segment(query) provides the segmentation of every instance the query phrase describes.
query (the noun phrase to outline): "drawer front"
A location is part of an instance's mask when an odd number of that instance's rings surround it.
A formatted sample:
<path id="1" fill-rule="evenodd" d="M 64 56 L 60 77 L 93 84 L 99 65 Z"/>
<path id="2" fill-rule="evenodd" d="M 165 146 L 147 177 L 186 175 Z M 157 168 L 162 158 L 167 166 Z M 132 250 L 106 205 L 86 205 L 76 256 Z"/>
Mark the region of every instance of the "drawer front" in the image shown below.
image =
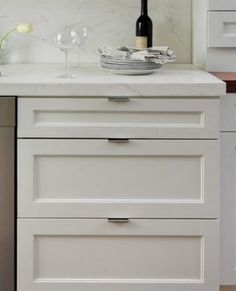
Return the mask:
<path id="1" fill-rule="evenodd" d="M 232 48 L 236 47 L 236 11 L 210 11 L 209 14 L 209 47 L 225 47 Z"/>
<path id="2" fill-rule="evenodd" d="M 60 99 L 56 98 L 19 98 L 18 109 L 18 137 L 62 137 L 71 138 L 75 137 L 80 138 L 214 138 L 218 137 L 218 105 L 219 101 L 216 99 L 207 100 L 201 99 L 196 100 L 176 99 L 150 99 L 146 98 L 134 99 L 126 99 L 84 98 L 78 99 L 64 98 Z"/>
<path id="3" fill-rule="evenodd" d="M 221 127 L 220 125 L 221 131 L 236 131 L 236 94 L 228 94 L 228 95 L 221 98 L 221 107 L 220 105 L 221 113 Z"/>
<path id="4" fill-rule="evenodd" d="M 18 141 L 18 216 L 23 217 L 128 217 L 158 218 L 162 217 L 173 218 L 218 217 L 218 200 L 219 196 L 218 177 L 219 168 L 218 161 L 218 140 L 195 141 L 131 140 L 127 143 L 104 140 L 27 140 L 23 139 Z"/>
<path id="5" fill-rule="evenodd" d="M 209 10 L 236 10 L 236 1 L 234 0 L 208 0 L 208 6 Z"/>
<path id="6" fill-rule="evenodd" d="M 158 290 L 169 291 L 180 291 L 184 290 L 195 291 L 214 291 L 218 289 L 218 236 L 217 232 L 218 226 L 218 221 L 184 220 L 132 220 L 128 223 L 120 224 L 112 223 L 102 219 L 98 220 L 31 220 L 23 219 L 18 221 L 18 291 L 30 290 L 35 291 L 76 291 L 80 290 L 87 291 L 154 291 Z"/>

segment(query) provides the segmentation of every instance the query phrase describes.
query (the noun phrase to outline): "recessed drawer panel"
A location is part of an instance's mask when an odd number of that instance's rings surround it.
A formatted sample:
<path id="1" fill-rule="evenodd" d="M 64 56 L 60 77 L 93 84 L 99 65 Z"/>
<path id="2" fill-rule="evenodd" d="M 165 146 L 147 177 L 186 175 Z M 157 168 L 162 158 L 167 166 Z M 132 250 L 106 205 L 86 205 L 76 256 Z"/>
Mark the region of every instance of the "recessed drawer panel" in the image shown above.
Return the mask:
<path id="1" fill-rule="evenodd" d="M 202 291 L 217 290 L 218 254 L 218 246 L 217 221 L 185 220 L 131 220 L 127 223 L 111 223 L 104 219 L 96 220 L 43 220 L 23 220 L 18 220 L 18 291 L 32 290 L 37 291 L 75 291 L 79 290 L 88 291 L 108 291 L 112 290 L 121 291 L 154 291 L 159 290 L 168 291 L 197 290 Z"/>
<path id="2" fill-rule="evenodd" d="M 221 127 L 220 125 L 221 131 L 235 131 L 236 133 L 236 94 L 227 94 L 227 96 L 222 97 L 221 100 L 221 107 L 220 105 L 221 111 Z"/>
<path id="3" fill-rule="evenodd" d="M 236 10 L 236 1 L 234 0 L 208 0 L 208 6 L 209 10 Z"/>
<path id="4" fill-rule="evenodd" d="M 210 11 L 209 14 L 209 47 L 236 47 L 236 11 Z"/>
<path id="5" fill-rule="evenodd" d="M 151 218 L 162 217 L 191 217 L 218 217 L 218 140 L 196 141 L 122 140 L 18 140 L 18 217 L 130 217 L 147 217 Z"/>
<path id="6" fill-rule="evenodd" d="M 64 98 L 60 99 L 56 98 L 19 98 L 18 109 L 18 137 L 64 137 L 71 138 L 75 137 L 80 138 L 217 138 L 218 120 L 217 116 L 218 110 L 218 99 L 207 100 L 165 99 L 150 99 L 146 98 L 140 99 L 113 98 L 109 99 L 101 98 L 84 98 L 78 99 Z"/>

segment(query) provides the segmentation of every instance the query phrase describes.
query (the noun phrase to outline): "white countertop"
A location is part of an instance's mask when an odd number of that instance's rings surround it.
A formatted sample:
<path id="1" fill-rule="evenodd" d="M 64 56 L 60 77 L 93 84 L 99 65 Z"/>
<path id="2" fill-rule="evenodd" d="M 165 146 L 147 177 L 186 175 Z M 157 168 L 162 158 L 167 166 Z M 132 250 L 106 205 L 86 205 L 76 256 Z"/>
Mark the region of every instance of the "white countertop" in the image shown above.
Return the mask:
<path id="1" fill-rule="evenodd" d="M 72 79 L 65 79 L 56 77 L 63 72 L 63 64 L 16 64 L 0 66 L 0 70 L 2 74 L 0 78 L 0 96 L 67 96 L 128 96 L 132 97 L 147 96 L 151 97 L 158 96 L 213 96 L 217 97 L 225 94 L 226 90 L 225 84 L 215 77 L 190 65 L 167 65 L 154 74 L 145 76 L 128 76 L 114 75 L 103 71 L 94 65 L 84 65 L 80 68 L 72 65 L 72 72 L 78 76 Z"/>

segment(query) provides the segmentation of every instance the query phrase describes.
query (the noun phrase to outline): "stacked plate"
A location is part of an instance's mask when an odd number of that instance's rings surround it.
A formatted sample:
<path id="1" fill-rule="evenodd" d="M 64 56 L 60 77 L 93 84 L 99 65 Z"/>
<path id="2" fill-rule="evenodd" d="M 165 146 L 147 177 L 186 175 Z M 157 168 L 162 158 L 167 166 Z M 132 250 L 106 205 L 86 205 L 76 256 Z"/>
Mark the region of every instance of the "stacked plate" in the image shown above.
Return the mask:
<path id="1" fill-rule="evenodd" d="M 156 70 L 160 69 L 162 65 L 157 63 L 147 61 L 131 59 L 127 58 L 127 59 L 111 56 L 102 56 L 101 54 L 100 59 L 100 64 L 102 68 L 108 70 L 113 73 L 119 74 L 136 75 L 150 74 L 154 72 Z"/>

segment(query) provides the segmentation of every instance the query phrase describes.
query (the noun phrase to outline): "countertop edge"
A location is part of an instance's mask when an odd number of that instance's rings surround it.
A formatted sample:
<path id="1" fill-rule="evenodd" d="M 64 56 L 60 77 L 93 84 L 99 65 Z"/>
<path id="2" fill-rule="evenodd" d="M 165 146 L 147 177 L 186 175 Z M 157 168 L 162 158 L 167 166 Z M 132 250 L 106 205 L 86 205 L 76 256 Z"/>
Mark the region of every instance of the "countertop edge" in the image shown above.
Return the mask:
<path id="1" fill-rule="evenodd" d="M 70 84 L 68 89 L 68 86 L 49 84 L 45 85 L 31 84 L 20 84 L 0 85 L 0 95 L 2 96 L 37 97 L 63 97 L 67 96 L 72 97 L 118 97 L 116 96 L 125 97 L 170 97 L 168 96 L 175 97 L 217 97 L 225 95 L 226 91 L 226 84 L 222 82 L 223 83 L 203 84 L 175 84 L 177 83 L 151 85 L 147 84 L 143 85 L 121 84 L 112 87 L 111 84 L 96 84 L 92 85 L 82 84 L 78 85 L 74 84 Z"/>
<path id="2" fill-rule="evenodd" d="M 216 77 L 190 64 L 181 65 L 167 65 L 155 74 L 144 76 L 124 76 L 109 74 L 90 64 L 77 71 L 77 77 L 72 79 L 62 79 L 57 77 L 62 68 L 60 64 L 12 64 L 4 67 L 4 74 L 0 79 L 0 96 L 7 96 L 34 97 L 115 97 L 151 97 L 155 98 L 162 97 L 218 97 L 226 94 L 226 84 Z"/>

